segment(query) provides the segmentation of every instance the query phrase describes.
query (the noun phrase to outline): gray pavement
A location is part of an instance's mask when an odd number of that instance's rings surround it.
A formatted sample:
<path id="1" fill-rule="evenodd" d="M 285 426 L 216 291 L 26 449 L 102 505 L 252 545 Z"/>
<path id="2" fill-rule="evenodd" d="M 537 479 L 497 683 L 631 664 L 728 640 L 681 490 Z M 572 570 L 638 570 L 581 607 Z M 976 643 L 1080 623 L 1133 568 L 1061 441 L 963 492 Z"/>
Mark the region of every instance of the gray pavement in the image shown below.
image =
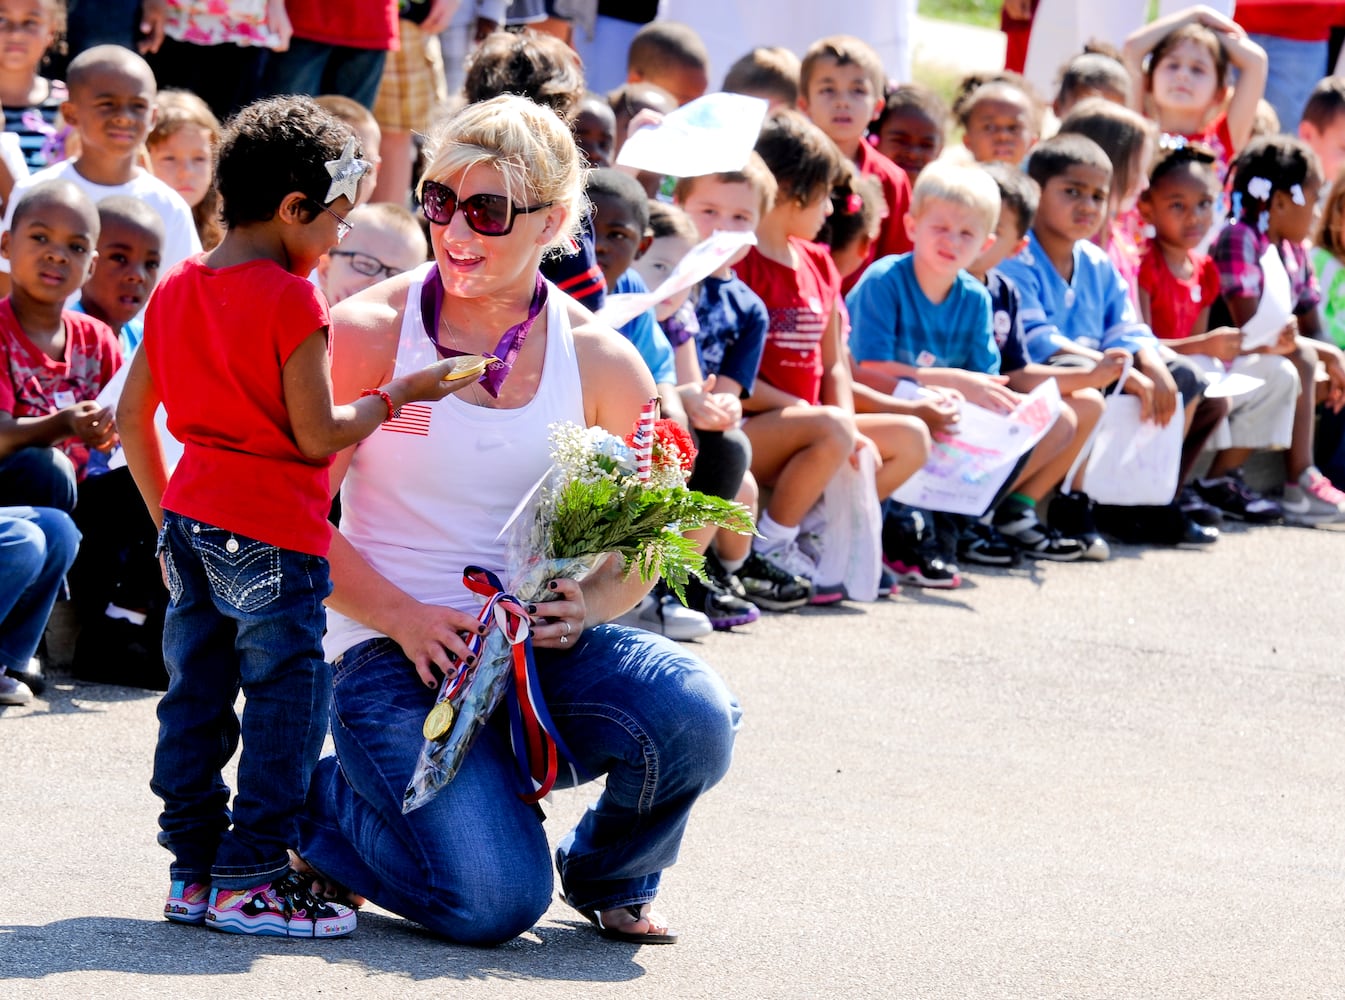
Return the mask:
<path id="1" fill-rule="evenodd" d="M 955 593 L 908 592 L 888 603 L 771 617 L 738 634 L 716 635 L 697 648 L 725 674 L 746 708 L 734 768 L 701 805 L 659 903 L 684 936 L 670 949 L 607 944 L 560 904 L 530 934 L 494 951 L 455 947 L 371 907 L 347 941 L 238 940 L 159 919 L 168 856 L 154 844 L 156 802 L 146 786 L 155 728 L 153 695 L 129 689 L 60 683 L 42 703 L 0 713 L 0 842 L 6 846 L 0 894 L 0 997 L 628 997 L 1338 997 L 1344 995 L 1345 689 L 1340 622 L 1345 530 L 1234 529 L 1210 552 L 1120 548 L 1108 565 L 1055 565 L 975 574 Z M 554 841 L 579 814 L 588 794 L 558 793 L 547 826 Z"/>

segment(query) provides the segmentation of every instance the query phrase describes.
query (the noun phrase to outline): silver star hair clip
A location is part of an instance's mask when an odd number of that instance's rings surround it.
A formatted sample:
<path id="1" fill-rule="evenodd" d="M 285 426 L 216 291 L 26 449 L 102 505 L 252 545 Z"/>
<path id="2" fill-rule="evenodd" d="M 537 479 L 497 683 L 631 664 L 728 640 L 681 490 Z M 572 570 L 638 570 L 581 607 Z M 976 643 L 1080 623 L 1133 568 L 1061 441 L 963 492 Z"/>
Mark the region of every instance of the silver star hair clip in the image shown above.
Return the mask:
<path id="1" fill-rule="evenodd" d="M 325 198 L 325 204 L 330 204 L 344 194 L 353 204 L 357 198 L 359 181 L 372 166 L 369 162 L 355 155 L 356 139 L 352 137 L 347 140 L 339 159 L 325 161 L 325 167 L 332 179 Z"/>

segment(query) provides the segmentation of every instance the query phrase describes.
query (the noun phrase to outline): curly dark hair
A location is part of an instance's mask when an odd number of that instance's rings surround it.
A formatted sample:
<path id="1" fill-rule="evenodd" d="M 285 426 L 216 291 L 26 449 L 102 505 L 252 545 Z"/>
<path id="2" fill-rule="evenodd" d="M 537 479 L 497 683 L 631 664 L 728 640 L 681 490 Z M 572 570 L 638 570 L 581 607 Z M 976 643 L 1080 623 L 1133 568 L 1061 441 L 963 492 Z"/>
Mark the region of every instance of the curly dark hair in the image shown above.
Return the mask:
<path id="1" fill-rule="evenodd" d="M 1275 192 L 1292 192 L 1295 186 L 1306 184 L 1311 177 L 1322 178 L 1322 169 L 1316 153 L 1303 140 L 1283 135 L 1254 138 L 1232 164 L 1233 218 L 1237 221 L 1255 224 L 1261 212 L 1267 209 Z M 1249 188 L 1253 180 L 1263 179 L 1269 183 L 1270 190 L 1265 199 L 1259 199 Z"/>
<path id="2" fill-rule="evenodd" d="M 1160 137 L 1158 155 L 1150 170 L 1149 177 L 1149 184 L 1152 188 L 1167 174 L 1188 163 L 1209 166 L 1212 172 L 1217 156 L 1212 148 L 1202 143 L 1187 141 L 1182 137 L 1165 134 Z"/>
<path id="3" fill-rule="evenodd" d="M 467 103 L 476 103 L 505 94 L 519 95 L 550 108 L 567 123 L 575 116 L 586 89 L 581 62 L 575 51 L 554 36 L 524 30 L 520 32 L 497 31 L 487 36 L 468 59 L 463 89 Z"/>
<path id="4" fill-rule="evenodd" d="M 284 96 L 258 101 L 241 109 L 225 124 L 217 159 L 216 184 L 222 200 L 221 215 L 227 227 L 272 220 L 285 196 L 298 190 L 321 207 L 332 179 L 324 164 L 340 157 L 347 142 L 354 136 L 357 155 L 363 155 L 357 135 L 347 126 L 306 97 Z"/>

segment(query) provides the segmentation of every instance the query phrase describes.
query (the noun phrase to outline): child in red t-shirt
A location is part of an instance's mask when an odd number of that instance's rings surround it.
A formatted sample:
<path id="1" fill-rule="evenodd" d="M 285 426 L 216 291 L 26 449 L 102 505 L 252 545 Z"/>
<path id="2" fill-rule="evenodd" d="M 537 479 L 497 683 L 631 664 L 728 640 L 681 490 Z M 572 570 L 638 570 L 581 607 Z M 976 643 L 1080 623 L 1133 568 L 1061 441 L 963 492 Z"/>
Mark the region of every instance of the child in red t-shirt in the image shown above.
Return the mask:
<path id="1" fill-rule="evenodd" d="M 214 251 L 185 260 L 165 274 L 147 308 L 144 340 L 131 365 L 119 410 L 128 464 L 157 524 L 170 601 L 163 638 L 169 686 L 158 707 L 160 726 L 152 786 L 164 801 L 159 841 L 175 855 L 165 917 L 233 933 L 325 937 L 348 934 L 356 924 L 351 908 L 314 897 L 308 877 L 290 867 L 287 850 L 296 842 L 296 822 L 326 730 L 330 679 L 320 646 L 329 578 L 328 472 L 334 453 L 363 439 L 407 402 L 439 399 L 472 380 L 443 381 L 455 363 L 448 360 L 366 391 L 354 404 L 334 406 L 329 372 L 327 303 L 305 276 L 344 234 L 366 165 L 350 130 L 306 98 L 286 97 L 252 104 L 233 119 L 221 144 L 216 175 L 228 234 Z M 152 416 L 161 400 L 184 453 L 169 481 Z M 243 737 L 233 809 L 220 771 L 238 745 Z M 241 723 L 232 708 L 240 686 L 248 699 Z"/>
<path id="2" fill-rule="evenodd" d="M 777 179 L 778 197 L 757 228 L 758 243 L 735 268 L 737 274 L 766 304 L 770 323 L 756 383 L 743 408 L 748 417 L 743 428 L 752 444 L 752 474 L 774 491 L 759 520 L 753 555 L 738 573 L 747 587 L 759 559 L 813 581 L 813 604 L 837 601 L 844 595 L 839 585 L 815 578 L 816 564 L 798 545 L 799 524 L 845 461 L 863 447 L 873 447 L 879 456 L 876 476 L 879 498 L 885 498 L 925 463 L 930 447 L 929 431 L 917 417 L 871 412 L 856 416 L 847 354 L 842 344 L 841 277 L 827 247 L 812 242 L 831 209 L 831 186 L 840 179 L 842 166 L 836 149 L 823 132 L 796 111 L 779 110 L 766 119 L 756 149 Z"/>
<path id="3" fill-rule="evenodd" d="M 0 237 L 0 252 L 9 260 L 12 274 L 11 294 L 0 301 L 0 433 L 0 504 L 48 506 L 70 511 L 74 507 L 76 479 L 82 479 L 91 449 L 109 449 L 117 440 L 112 412 L 94 400 L 122 363 L 117 337 L 102 321 L 64 308 L 67 297 L 78 290 L 90 274 L 100 227 L 97 210 L 85 194 L 68 181 L 58 180 L 35 185 L 17 203 L 11 228 Z"/>

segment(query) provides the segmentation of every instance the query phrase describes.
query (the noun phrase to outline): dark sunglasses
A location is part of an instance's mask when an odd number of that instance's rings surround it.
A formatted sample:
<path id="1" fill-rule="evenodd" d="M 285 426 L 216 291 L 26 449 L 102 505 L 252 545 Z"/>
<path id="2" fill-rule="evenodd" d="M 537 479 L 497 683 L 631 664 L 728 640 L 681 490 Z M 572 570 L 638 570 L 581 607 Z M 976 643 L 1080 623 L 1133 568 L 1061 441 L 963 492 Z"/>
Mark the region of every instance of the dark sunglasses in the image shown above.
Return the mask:
<path id="1" fill-rule="evenodd" d="M 444 184 L 427 180 L 422 183 L 421 196 L 421 208 L 425 217 L 433 224 L 448 225 L 456 211 L 460 208 L 467 225 L 472 231 L 484 236 L 504 236 L 511 232 L 517 215 L 534 213 L 551 207 L 554 203 L 548 202 L 530 206 L 516 205 L 502 195 L 479 193 L 460 201 L 456 193 Z"/>

